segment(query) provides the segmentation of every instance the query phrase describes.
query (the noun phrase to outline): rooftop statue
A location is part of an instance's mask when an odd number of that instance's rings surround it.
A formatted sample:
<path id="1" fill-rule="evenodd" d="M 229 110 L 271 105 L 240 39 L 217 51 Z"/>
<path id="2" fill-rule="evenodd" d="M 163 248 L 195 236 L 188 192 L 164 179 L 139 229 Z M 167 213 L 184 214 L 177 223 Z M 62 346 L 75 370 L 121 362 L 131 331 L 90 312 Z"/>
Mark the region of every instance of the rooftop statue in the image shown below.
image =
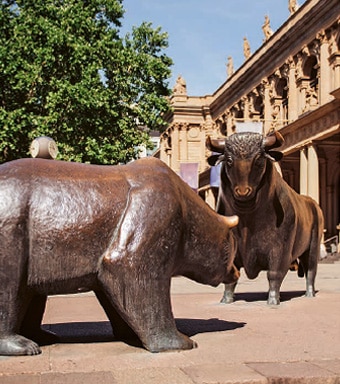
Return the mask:
<path id="1" fill-rule="evenodd" d="M 250 46 L 248 39 L 245 37 L 244 36 L 243 49 L 244 56 L 246 60 L 250 57 L 251 53 Z"/>
<path id="2" fill-rule="evenodd" d="M 270 22 L 269 17 L 267 14 L 265 17 L 264 25 L 263 23 L 262 29 L 265 37 L 265 41 L 269 39 L 273 34 L 273 32 L 270 26 Z"/>
<path id="3" fill-rule="evenodd" d="M 175 95 L 187 95 L 186 81 L 184 79 L 181 75 L 179 75 L 176 81 L 176 83 L 173 89 L 174 96 Z"/>
<path id="4" fill-rule="evenodd" d="M 297 10 L 299 6 L 298 5 L 297 1 L 295 0 L 289 0 L 288 8 L 290 13 L 291 14 L 295 13 Z"/>
<path id="5" fill-rule="evenodd" d="M 234 72 L 233 59 L 230 55 L 228 58 L 227 65 L 227 76 L 228 78 L 231 77 Z"/>

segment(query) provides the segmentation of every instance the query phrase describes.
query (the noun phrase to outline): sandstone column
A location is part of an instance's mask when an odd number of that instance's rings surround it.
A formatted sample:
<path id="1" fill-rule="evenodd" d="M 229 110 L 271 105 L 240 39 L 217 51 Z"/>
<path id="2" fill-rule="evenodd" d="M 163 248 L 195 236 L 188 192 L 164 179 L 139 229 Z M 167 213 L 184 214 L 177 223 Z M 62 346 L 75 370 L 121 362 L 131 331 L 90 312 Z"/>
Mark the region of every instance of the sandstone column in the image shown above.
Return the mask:
<path id="1" fill-rule="evenodd" d="M 175 172 L 179 172 L 180 165 L 179 164 L 179 144 L 178 146 L 179 140 L 179 133 L 178 126 L 177 124 L 173 126 L 173 131 L 171 139 L 172 139 L 172 150 L 171 163 L 171 167 Z"/>
<path id="2" fill-rule="evenodd" d="M 200 155 L 199 160 L 200 158 L 199 165 L 199 172 L 203 172 L 205 168 L 205 162 L 206 154 L 205 156 L 206 150 L 205 142 L 206 138 L 206 135 L 204 127 L 204 124 L 203 126 L 201 125 L 199 130 L 200 144 Z"/>
<path id="3" fill-rule="evenodd" d="M 188 161 L 188 153 L 187 134 L 187 126 L 186 124 L 182 124 L 179 128 L 179 161 L 184 162 Z"/>
<path id="4" fill-rule="evenodd" d="M 298 113 L 297 106 L 298 102 L 297 91 L 296 81 L 295 70 L 295 64 L 293 58 L 291 57 L 288 62 L 289 67 L 288 82 L 288 118 L 289 122 L 291 122 L 295 121 L 298 117 Z"/>
<path id="5" fill-rule="evenodd" d="M 215 197 L 211 188 L 210 188 L 205 191 L 205 201 L 211 208 L 215 210 L 216 205 L 215 198 Z"/>
<path id="6" fill-rule="evenodd" d="M 311 197 L 318 203 L 319 203 L 319 163 L 316 149 L 314 145 L 311 143 L 308 147 L 308 166 L 307 175 L 308 195 Z"/>
<path id="7" fill-rule="evenodd" d="M 308 175 L 307 176 L 308 170 L 308 166 L 307 153 L 305 148 L 301 148 L 303 149 L 300 149 L 300 194 L 304 195 L 308 195 L 308 185 L 307 181 Z"/>
<path id="8" fill-rule="evenodd" d="M 319 83 L 320 91 L 320 105 L 327 103 L 331 99 L 330 90 L 330 82 L 331 78 L 330 73 L 330 66 L 328 60 L 328 44 L 324 30 L 318 36 L 321 42 L 320 45 L 320 85 Z"/>
<path id="9" fill-rule="evenodd" d="M 272 121 L 272 108 L 270 100 L 270 84 L 268 80 L 263 80 L 262 83 L 264 87 L 264 124 L 263 128 L 264 132 L 262 133 L 266 134 L 268 133 L 271 127 Z"/>

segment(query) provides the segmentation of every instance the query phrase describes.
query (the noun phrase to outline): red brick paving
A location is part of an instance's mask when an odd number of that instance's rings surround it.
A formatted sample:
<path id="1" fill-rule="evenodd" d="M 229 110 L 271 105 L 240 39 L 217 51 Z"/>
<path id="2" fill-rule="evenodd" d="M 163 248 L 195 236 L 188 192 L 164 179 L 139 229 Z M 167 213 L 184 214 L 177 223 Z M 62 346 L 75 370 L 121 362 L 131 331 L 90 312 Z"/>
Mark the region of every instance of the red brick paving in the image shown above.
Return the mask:
<path id="1" fill-rule="evenodd" d="M 156 354 L 116 341 L 112 338 L 110 326 L 103 311 L 91 293 L 76 295 L 49 297 L 44 320 L 45 327 L 54 330 L 61 338 L 62 343 L 43 347 L 43 353 L 37 356 L 13 357 L 0 356 L 0 384 L 103 384 L 239 384 L 296 384 L 340 384 L 340 262 L 330 264 L 324 263 L 319 265 L 316 287 L 319 293 L 313 299 L 303 297 L 304 281 L 291 271 L 282 285 L 282 304 L 277 307 L 269 307 L 266 303 L 266 292 L 268 288 L 265 273 L 261 274 L 257 280 L 249 281 L 243 275 L 237 288 L 236 302 L 230 305 L 223 305 L 219 303 L 224 287 L 214 288 L 198 284 L 183 278 L 173 278 L 172 295 L 173 310 L 178 328 L 198 342 L 198 348 L 190 351 L 170 352 Z"/>

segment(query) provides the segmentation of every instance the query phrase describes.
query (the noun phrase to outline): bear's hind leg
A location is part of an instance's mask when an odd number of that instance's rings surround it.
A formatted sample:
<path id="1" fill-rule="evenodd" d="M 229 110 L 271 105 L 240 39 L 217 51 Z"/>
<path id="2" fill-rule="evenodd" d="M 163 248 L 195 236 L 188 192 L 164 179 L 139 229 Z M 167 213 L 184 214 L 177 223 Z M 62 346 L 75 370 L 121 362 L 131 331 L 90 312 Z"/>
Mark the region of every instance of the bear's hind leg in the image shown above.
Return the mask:
<path id="1" fill-rule="evenodd" d="M 27 303 L 27 295 L 16 293 L 15 294 L 9 293 L 5 296 L 4 292 L 0 297 L 0 355 L 7 355 L 11 356 L 20 355 L 36 355 L 41 353 L 39 346 L 33 341 L 23 336 L 18 334 L 22 317 L 22 314 L 25 310 L 25 300 Z"/>
<path id="2" fill-rule="evenodd" d="M 46 305 L 47 297 L 44 295 L 40 295 L 36 294 L 38 295 L 34 295 L 28 307 L 20 328 L 20 334 L 28 338 L 33 340 L 40 345 L 48 345 L 58 343 L 59 339 L 57 335 L 52 332 L 45 330 L 41 329 L 41 324 L 45 309 Z"/>
<path id="3" fill-rule="evenodd" d="M 97 298 L 104 310 L 107 316 L 110 321 L 114 336 L 118 340 L 120 340 L 134 346 L 142 346 L 141 342 L 138 337 L 128 324 L 124 321 L 112 304 L 103 291 L 97 290 L 95 292 Z"/>

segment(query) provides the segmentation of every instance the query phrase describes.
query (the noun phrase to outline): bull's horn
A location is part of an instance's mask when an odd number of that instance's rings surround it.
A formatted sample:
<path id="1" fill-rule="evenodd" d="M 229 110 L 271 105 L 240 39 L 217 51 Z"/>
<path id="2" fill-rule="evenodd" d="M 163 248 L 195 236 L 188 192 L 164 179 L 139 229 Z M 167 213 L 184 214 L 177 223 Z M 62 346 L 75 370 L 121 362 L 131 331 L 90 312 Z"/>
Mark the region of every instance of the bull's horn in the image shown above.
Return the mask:
<path id="1" fill-rule="evenodd" d="M 232 228 L 236 226 L 239 222 L 239 217 L 236 215 L 232 215 L 234 216 L 221 216 L 226 224 L 227 224 L 229 228 Z"/>
<path id="2" fill-rule="evenodd" d="M 208 135 L 206 141 L 206 146 L 210 151 L 218 153 L 224 153 L 225 143 L 225 139 L 211 139 L 210 135 L 209 137 Z"/>
<path id="3" fill-rule="evenodd" d="M 267 150 L 271 150 L 271 149 L 279 147 L 283 144 L 284 140 L 283 136 L 277 131 L 273 131 L 275 132 L 265 137 L 263 141 L 264 148 Z"/>

